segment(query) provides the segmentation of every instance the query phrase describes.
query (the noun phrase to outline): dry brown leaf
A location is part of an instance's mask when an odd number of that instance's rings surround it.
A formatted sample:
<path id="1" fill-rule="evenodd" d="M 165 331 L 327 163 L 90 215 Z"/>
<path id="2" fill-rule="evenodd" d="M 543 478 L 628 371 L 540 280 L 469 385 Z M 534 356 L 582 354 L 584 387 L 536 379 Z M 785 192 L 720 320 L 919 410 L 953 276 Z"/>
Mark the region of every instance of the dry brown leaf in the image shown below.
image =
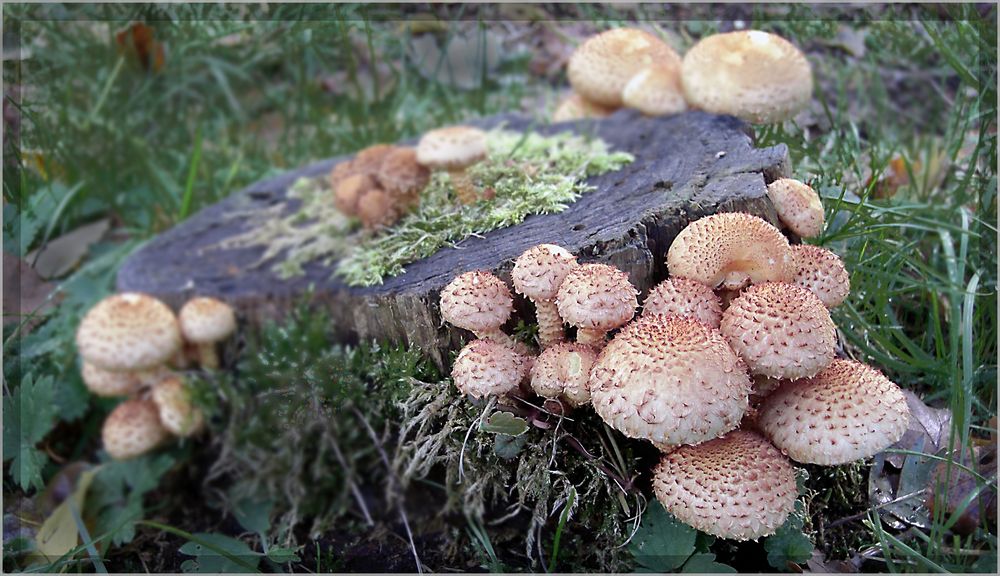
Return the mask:
<path id="1" fill-rule="evenodd" d="M 3 309 L 4 323 L 13 321 L 17 322 L 33 314 L 39 315 L 54 304 L 54 299 L 48 298 L 55 289 L 54 285 L 43 280 L 28 263 L 13 255 L 3 252 Z M 22 333 L 28 333 L 41 319 L 33 319 L 22 326 Z"/>
<path id="2" fill-rule="evenodd" d="M 31 252 L 26 256 L 26 260 L 43 279 L 50 279 L 60 277 L 74 268 L 85 256 L 92 245 L 102 239 L 110 228 L 110 219 L 105 218 L 77 228 L 48 242 L 43 246 Z"/>

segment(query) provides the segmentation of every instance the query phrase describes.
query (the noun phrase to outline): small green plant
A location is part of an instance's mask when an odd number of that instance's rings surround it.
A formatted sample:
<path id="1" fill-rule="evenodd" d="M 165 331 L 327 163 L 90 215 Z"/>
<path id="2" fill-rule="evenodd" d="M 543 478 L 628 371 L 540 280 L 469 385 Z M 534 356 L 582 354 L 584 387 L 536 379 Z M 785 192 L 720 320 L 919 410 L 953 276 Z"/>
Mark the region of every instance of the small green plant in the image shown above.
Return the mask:
<path id="1" fill-rule="evenodd" d="M 679 521 L 668 512 L 655 500 L 648 507 L 642 516 L 641 524 L 632 538 L 628 548 L 637 566 L 637 571 L 654 573 L 673 572 L 683 572 L 696 573 L 702 572 L 725 573 L 737 572 L 732 567 L 715 561 L 715 555 L 709 549 L 715 539 Z"/>

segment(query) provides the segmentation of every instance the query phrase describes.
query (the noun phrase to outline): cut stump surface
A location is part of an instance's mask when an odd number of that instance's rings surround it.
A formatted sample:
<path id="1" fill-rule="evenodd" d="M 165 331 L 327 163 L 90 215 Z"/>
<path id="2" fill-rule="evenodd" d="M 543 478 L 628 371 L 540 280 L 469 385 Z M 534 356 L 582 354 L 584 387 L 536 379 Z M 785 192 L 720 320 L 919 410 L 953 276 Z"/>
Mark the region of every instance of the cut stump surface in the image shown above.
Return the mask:
<path id="1" fill-rule="evenodd" d="M 540 243 L 556 243 L 577 254 L 580 261 L 609 263 L 625 271 L 643 294 L 666 276 L 665 253 L 672 240 L 689 222 L 716 212 L 739 211 L 755 214 L 776 223 L 776 215 L 766 195 L 766 184 L 790 173 L 786 147 L 754 148 L 749 126 L 732 117 L 693 112 L 663 118 L 647 118 L 625 109 L 607 118 L 538 126 L 524 116 L 500 115 L 473 123 L 488 129 L 503 121 L 510 130 L 530 129 L 546 134 L 570 130 L 595 135 L 606 141 L 612 150 L 628 151 L 636 160 L 622 169 L 588 179 L 596 187 L 560 213 L 530 216 L 521 224 L 468 239 L 407 266 L 405 273 L 372 287 L 350 287 L 331 275 L 334 268 L 317 263 L 306 264 L 304 275 L 288 279 L 278 278 L 269 265 L 255 266 L 265 247 L 219 249 L 220 242 L 246 232 L 251 214 L 280 209 L 289 214 L 298 208 L 298 200 L 288 199 L 287 190 L 298 178 L 321 176 L 348 156 L 321 161 L 258 183 L 199 213 L 149 243 L 126 260 L 117 277 L 118 290 L 148 292 L 176 308 L 195 295 L 215 296 L 233 304 L 250 325 L 279 318 L 308 294 L 311 302 L 328 310 L 336 336 L 345 341 L 371 340 L 416 345 L 443 367 L 450 351 L 456 349 L 472 335 L 442 323 L 438 305 L 439 292 L 456 274 L 475 269 L 492 270 L 509 283 L 513 260 L 526 249 Z M 517 299 L 517 317 L 534 320 L 530 302 Z"/>

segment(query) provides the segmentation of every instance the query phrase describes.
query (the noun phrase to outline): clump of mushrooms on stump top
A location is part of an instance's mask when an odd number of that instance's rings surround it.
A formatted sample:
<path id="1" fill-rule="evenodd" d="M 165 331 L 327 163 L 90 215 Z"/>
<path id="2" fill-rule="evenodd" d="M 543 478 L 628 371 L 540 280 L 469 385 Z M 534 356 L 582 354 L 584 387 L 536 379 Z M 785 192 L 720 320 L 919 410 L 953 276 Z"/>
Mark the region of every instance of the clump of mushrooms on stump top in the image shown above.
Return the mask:
<path id="1" fill-rule="evenodd" d="M 624 272 L 604 264 L 578 263 L 572 254 L 551 243 L 532 247 L 516 260 L 512 277 L 515 288 L 533 302 L 540 327 L 537 358 L 530 347 L 501 331 L 514 310 L 509 287 L 498 277 L 484 270 L 461 274 L 440 295 L 445 320 L 478 336 L 461 350 L 451 372 L 457 388 L 472 399 L 532 394 L 563 406 L 555 415 L 590 408 L 607 424 L 627 437 L 649 441 L 663 453 L 653 473 L 654 494 L 665 508 L 681 520 L 706 533 L 735 540 L 757 539 L 774 533 L 787 519 L 797 497 L 793 462 L 836 465 L 870 457 L 901 439 L 910 418 L 902 390 L 876 369 L 855 361 L 836 358 L 836 328 L 827 310 L 847 298 L 850 277 L 837 255 L 821 247 L 791 244 L 778 228 L 758 217 L 740 213 L 720 213 L 695 220 L 679 233 L 665 255 L 669 277 L 649 291 L 637 318 L 637 292 Z M 576 340 L 567 340 L 567 324 L 576 326 Z"/>

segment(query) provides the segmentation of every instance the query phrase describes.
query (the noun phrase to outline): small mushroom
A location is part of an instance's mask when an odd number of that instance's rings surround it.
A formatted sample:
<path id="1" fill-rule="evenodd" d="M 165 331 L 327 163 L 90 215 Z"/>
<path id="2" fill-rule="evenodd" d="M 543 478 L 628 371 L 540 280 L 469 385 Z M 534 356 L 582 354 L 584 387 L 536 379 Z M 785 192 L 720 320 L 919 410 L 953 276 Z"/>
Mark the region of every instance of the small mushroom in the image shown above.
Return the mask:
<path id="1" fill-rule="evenodd" d="M 370 175 L 376 175 L 386 157 L 395 151 L 398 147 L 387 144 L 375 144 L 361 150 L 357 153 L 352 161 L 353 169 L 359 173 Z"/>
<path id="2" fill-rule="evenodd" d="M 418 162 L 416 149 L 408 147 L 400 147 L 392 151 L 385 156 L 378 170 L 378 179 L 381 186 L 394 200 L 397 212 L 402 213 L 418 205 L 420 199 L 419 194 L 428 185 L 430 178 L 430 170 Z"/>
<path id="3" fill-rule="evenodd" d="M 340 180 L 338 184 L 334 189 L 334 202 L 337 209 L 342 213 L 348 216 L 358 216 L 359 212 L 359 204 L 362 197 L 370 190 L 374 189 L 377 185 L 373 178 L 366 174 L 358 173 L 346 177 Z"/>
<path id="4" fill-rule="evenodd" d="M 691 223 L 680 232 L 668 249 L 667 262 L 670 275 L 683 277 L 695 280 L 713 288 L 723 287 L 729 290 L 738 290 L 751 283 L 790 281 L 794 271 L 789 243 L 779 230 L 761 218 L 743 213 L 719 213 L 702 218 Z"/>
<path id="5" fill-rule="evenodd" d="M 607 424 L 629 437 L 646 439 L 661 447 L 700 443 L 717 437 L 737 427 L 747 407 L 751 381 L 744 364 L 719 332 L 695 320 L 667 315 L 647 315 L 639 318 L 621 330 L 603 350 L 591 371 L 589 386 L 594 410 Z"/>
<path id="6" fill-rule="evenodd" d="M 431 169 L 443 169 L 448 171 L 459 201 L 467 205 L 476 202 L 479 198 L 480 194 L 465 169 L 487 157 L 487 147 L 486 134 L 481 130 L 466 126 L 453 126 L 430 131 L 421 138 L 416 151 L 417 162 Z"/>
<path id="7" fill-rule="evenodd" d="M 572 93 L 560 101 L 553 113 L 552 122 L 561 122 L 578 120 L 588 118 L 602 118 L 611 114 L 614 110 L 588 100 L 576 93 Z"/>
<path id="8" fill-rule="evenodd" d="M 850 290 L 850 277 L 841 260 L 836 254 L 824 248 L 816 246 L 803 244 L 791 246 L 796 271 L 793 277 L 793 282 L 812 291 L 829 309 L 841 304 L 848 297 Z"/>
<path id="9" fill-rule="evenodd" d="M 590 37 L 573 52 L 567 66 L 567 77 L 575 92 L 590 101 L 609 108 L 618 108 L 623 105 L 622 94 L 626 84 L 642 70 L 654 64 L 679 67 L 682 59 L 671 47 L 655 36 L 645 31 L 632 28 L 615 28 Z"/>
<path id="10" fill-rule="evenodd" d="M 717 114 L 730 114 L 755 123 L 774 123 L 790 119 L 807 105 L 812 96 L 813 82 L 811 67 L 802 52 L 784 38 L 763 31 L 751 30 L 711 35 L 700 40 L 684 56 L 681 75 L 685 94 L 689 105 Z"/>
<path id="11" fill-rule="evenodd" d="M 794 509 L 797 492 L 794 468 L 787 458 L 764 438 L 752 431 L 736 430 L 716 439 L 694 446 L 684 446 L 663 455 L 653 474 L 653 487 L 656 497 L 667 510 L 680 520 L 701 531 L 717 537 L 738 540 L 753 540 L 773 534 L 783 524 Z"/>
<path id="12" fill-rule="evenodd" d="M 597 358 L 597 354 L 591 347 L 576 343 L 562 342 L 545 349 L 535 361 L 531 371 L 531 387 L 536 394 L 545 398 L 564 400 L 570 407 L 577 407 L 587 404 L 591 397 L 588 385 L 589 378 L 592 367 Z"/>
<path id="13" fill-rule="evenodd" d="M 543 348 L 564 340 L 563 322 L 559 314 L 555 301 L 560 286 L 571 270 L 578 266 L 575 256 L 560 246 L 549 244 L 541 244 L 527 250 L 516 260 L 511 274 L 514 287 L 518 292 L 531 300 L 535 305 L 539 331 L 539 341 Z"/>
<path id="14" fill-rule="evenodd" d="M 774 206 L 780 220 L 793 233 L 803 238 L 812 238 L 818 236 L 822 231 L 824 223 L 824 210 L 819 196 L 813 188 L 802 182 L 791 178 L 780 178 L 767 186 L 767 193 Z"/>
<path id="15" fill-rule="evenodd" d="M 219 360 L 216 350 L 216 345 L 230 336 L 236 329 L 236 321 L 233 309 L 226 303 L 211 297 L 197 297 L 188 301 L 180 310 L 179 317 L 182 332 L 185 340 L 197 346 L 200 364 L 204 369 L 213 370 L 219 368 Z"/>
<path id="16" fill-rule="evenodd" d="M 834 359 L 836 342 L 836 328 L 827 309 L 815 294 L 800 286 L 786 283 L 766 283 L 749 287 L 735 300 L 723 314 L 720 329 L 732 347 L 746 362 L 752 374 L 784 379 L 793 379 L 813 376 L 825 368 Z"/>
<path id="17" fill-rule="evenodd" d="M 643 315 L 656 314 L 670 314 L 695 319 L 713 328 L 718 329 L 722 318 L 722 308 L 720 299 L 708 286 L 690 279 L 675 277 L 663 281 L 651 290 L 643 305 Z"/>
<path id="18" fill-rule="evenodd" d="M 205 423 L 202 411 L 192 404 L 189 391 L 179 376 L 173 375 L 162 380 L 152 388 L 152 399 L 157 408 L 160 421 L 169 432 L 180 437 L 189 437 L 200 431 Z"/>
<path id="19" fill-rule="evenodd" d="M 604 346 L 607 333 L 622 326 L 631 320 L 638 305 L 637 296 L 638 292 L 630 282 L 627 275 L 619 269 L 603 264 L 583 264 L 572 269 L 565 277 L 558 290 L 556 301 L 558 314 L 570 324 L 578 328 L 577 339 L 579 343 L 589 345 L 599 349 Z"/>
<path id="20" fill-rule="evenodd" d="M 464 394 L 476 399 L 488 396 L 501 396 L 517 390 L 520 382 L 527 376 L 528 368 L 525 358 L 503 343 L 490 340 L 474 340 L 465 346 L 460 352 L 453 365 L 452 378 L 458 389 Z"/>
<path id="21" fill-rule="evenodd" d="M 631 78 L 624 87 L 622 94 L 622 99 L 625 106 L 635 109 L 648 116 L 661 116 L 680 113 L 686 110 L 687 106 L 681 85 L 680 76 L 680 62 L 669 61 L 657 63 L 644 69 Z"/>
<path id="22" fill-rule="evenodd" d="M 371 231 L 380 229 L 391 225 L 398 218 L 395 204 L 388 193 L 379 188 L 373 188 L 366 191 L 359 201 L 357 214 L 365 229 Z"/>
<path id="23" fill-rule="evenodd" d="M 440 298 L 440 308 L 443 319 L 454 326 L 471 331 L 480 339 L 490 339 L 513 347 L 513 340 L 501 330 L 501 326 L 506 323 L 513 311 L 513 299 L 506 284 L 490 272 L 477 270 L 464 273 L 454 279 L 442 290 Z"/>
<path id="24" fill-rule="evenodd" d="M 152 451 L 169 438 L 169 434 L 160 421 L 157 408 L 151 399 L 135 398 L 126 401 L 119 405 L 109 414 L 102 427 L 102 438 L 105 450 L 112 459 L 121 460 L 137 457 Z"/>
<path id="25" fill-rule="evenodd" d="M 138 374 L 133 372 L 116 372 L 104 370 L 88 362 L 83 361 L 81 369 L 82 380 L 90 392 L 101 397 L 129 396 L 141 390 L 144 383 Z"/>
<path id="26" fill-rule="evenodd" d="M 775 445 L 795 461 L 823 465 L 838 465 L 869 457 L 887 448 L 899 440 L 908 428 L 910 414 L 905 398 L 899 387 L 873 368 L 852 360 L 836 359 L 814 377 L 787 382 L 765 399 L 758 414 L 758 426 Z"/>

